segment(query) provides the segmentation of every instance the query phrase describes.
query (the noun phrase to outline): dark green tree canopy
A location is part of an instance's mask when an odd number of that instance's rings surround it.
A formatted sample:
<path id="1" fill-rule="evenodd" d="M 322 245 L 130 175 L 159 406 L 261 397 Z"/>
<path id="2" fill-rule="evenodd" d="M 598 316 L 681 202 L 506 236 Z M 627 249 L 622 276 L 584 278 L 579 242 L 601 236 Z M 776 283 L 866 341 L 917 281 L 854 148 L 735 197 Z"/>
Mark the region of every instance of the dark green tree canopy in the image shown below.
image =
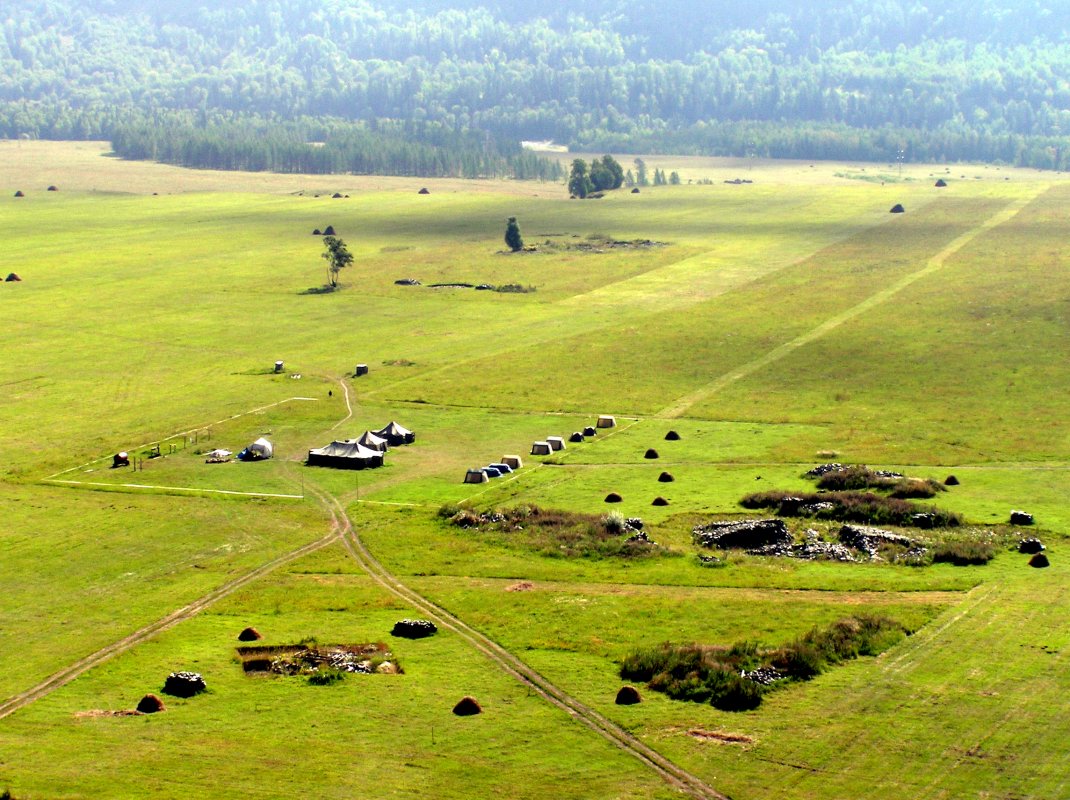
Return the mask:
<path id="1" fill-rule="evenodd" d="M 341 238 L 334 236 L 324 236 L 323 242 L 325 250 L 321 255 L 328 263 L 328 283 L 333 289 L 338 287 L 338 275 L 340 270 L 350 265 L 354 260 L 345 243 Z"/>
<path id="2" fill-rule="evenodd" d="M 576 159 L 572 162 L 568 185 L 568 189 L 570 196 L 576 197 L 582 199 L 586 198 L 594 189 L 593 183 L 588 173 L 588 164 L 582 159 Z"/>
<path id="3" fill-rule="evenodd" d="M 524 246 L 516 216 L 508 218 L 504 239 L 507 246 L 514 252 L 522 250 Z"/>

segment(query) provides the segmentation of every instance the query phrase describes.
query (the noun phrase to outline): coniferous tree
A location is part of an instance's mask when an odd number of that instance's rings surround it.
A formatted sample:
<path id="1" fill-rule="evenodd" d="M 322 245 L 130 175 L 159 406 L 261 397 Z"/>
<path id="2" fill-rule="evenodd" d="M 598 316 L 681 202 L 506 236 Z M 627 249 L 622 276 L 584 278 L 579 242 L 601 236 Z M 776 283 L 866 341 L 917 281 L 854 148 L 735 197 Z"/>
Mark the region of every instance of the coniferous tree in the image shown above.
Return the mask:
<path id="1" fill-rule="evenodd" d="M 522 250 L 524 246 L 519 226 L 516 217 L 508 218 L 504 239 L 507 246 L 514 252 Z"/>

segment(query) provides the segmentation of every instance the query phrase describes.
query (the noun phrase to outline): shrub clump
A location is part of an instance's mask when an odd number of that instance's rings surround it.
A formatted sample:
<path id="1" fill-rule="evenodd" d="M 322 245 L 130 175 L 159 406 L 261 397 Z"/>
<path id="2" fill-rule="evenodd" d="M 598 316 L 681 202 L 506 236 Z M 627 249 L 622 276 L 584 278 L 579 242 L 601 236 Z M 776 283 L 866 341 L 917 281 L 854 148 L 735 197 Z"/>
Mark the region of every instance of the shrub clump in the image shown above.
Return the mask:
<path id="1" fill-rule="evenodd" d="M 451 525 L 489 535 L 498 535 L 504 544 L 521 546 L 551 557 L 641 557 L 669 554 L 668 550 L 650 539 L 644 531 L 642 519 L 626 517 L 615 510 L 602 516 L 542 508 L 534 505 L 523 505 L 512 508 L 483 512 L 461 509 L 449 517 L 445 514 L 452 508 L 445 508 L 438 513 Z"/>
<path id="2" fill-rule="evenodd" d="M 929 528 L 954 527 L 961 525 L 963 521 L 959 514 L 934 507 L 920 507 L 906 500 L 862 491 L 842 491 L 815 493 L 794 493 L 783 491 L 767 491 L 747 495 L 739 502 L 746 509 L 774 509 L 778 515 L 810 517 L 820 519 L 876 525 L 917 526 Z"/>
<path id="3" fill-rule="evenodd" d="M 983 565 L 992 560 L 996 554 L 996 545 L 990 541 L 964 540 L 937 543 L 932 549 L 932 559 L 934 563 L 948 563 L 959 566 Z"/>
<path id="4" fill-rule="evenodd" d="M 694 644 L 677 645 L 669 643 L 635 650 L 623 660 L 619 675 L 625 680 L 644 681 L 651 690 L 663 692 L 672 699 L 706 703 L 725 711 L 751 710 L 759 706 L 765 693 L 790 682 L 810 680 L 831 666 L 861 656 L 877 655 L 895 644 L 907 633 L 900 624 L 886 617 L 870 616 L 854 616 L 839 621 L 825 628 L 815 628 L 794 642 L 775 649 L 763 649 L 753 642 L 741 642 L 728 649 Z"/>
<path id="5" fill-rule="evenodd" d="M 322 666 L 309 675 L 307 680 L 310 685 L 319 686 L 333 685 L 344 680 L 346 673 L 340 669 L 330 666 Z"/>

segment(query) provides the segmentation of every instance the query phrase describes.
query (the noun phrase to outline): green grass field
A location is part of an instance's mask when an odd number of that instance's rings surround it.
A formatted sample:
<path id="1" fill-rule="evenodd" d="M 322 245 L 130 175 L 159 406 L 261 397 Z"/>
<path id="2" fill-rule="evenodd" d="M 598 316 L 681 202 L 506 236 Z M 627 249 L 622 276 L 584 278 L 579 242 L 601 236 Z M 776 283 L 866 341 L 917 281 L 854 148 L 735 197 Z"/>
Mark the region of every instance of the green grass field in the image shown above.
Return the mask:
<path id="1" fill-rule="evenodd" d="M 0 368 L 0 787 L 21 798 L 324 796 L 679 797 L 659 775 L 512 676 L 457 630 L 414 642 L 389 636 L 394 621 L 421 611 L 371 578 L 332 533 L 330 497 L 342 503 L 359 539 L 397 581 L 491 639 L 570 696 L 731 798 L 1054 798 L 1067 796 L 1067 590 L 1070 472 L 1070 258 L 1066 176 L 981 166 L 941 190 L 921 164 L 894 185 L 859 179 L 859 165 L 747 164 L 753 185 L 725 186 L 739 162 L 657 158 L 659 168 L 679 169 L 686 185 L 571 203 L 560 186 L 503 182 L 418 181 L 204 173 L 114 160 L 92 144 L 0 143 L 1 277 L 16 271 L 23 281 L 0 283 L 5 352 Z M 967 519 L 962 530 L 913 535 L 997 541 L 997 556 L 985 566 L 853 564 L 731 554 L 721 567 L 704 566 L 689 533 L 696 523 L 745 516 L 739 499 L 758 490 L 812 491 L 804 471 L 823 461 L 854 462 L 940 480 L 953 473 L 962 483 L 930 501 Z M 620 660 L 633 649 L 666 641 L 777 646 L 850 614 L 890 615 L 913 633 L 897 646 L 769 694 L 759 710 L 732 714 L 645 690 L 639 706 L 615 706 Z M 566 555 L 524 533 L 460 529 L 439 517 L 444 505 L 486 511 L 517 506 L 642 517 L 662 550 L 635 558 Z M 248 624 L 271 644 L 388 642 L 405 673 L 355 676 L 333 686 L 312 686 L 299 677 L 244 676 L 233 647 Z M 351 473 L 304 466 L 307 449 L 394 421 L 418 432 L 415 444 L 390 450 L 384 469 Z M 210 691 L 151 716 L 116 716 L 181 668 L 203 672 Z M 332 224 L 356 256 L 339 292 L 325 295 L 321 240 L 310 231 Z M 615 414 L 618 426 L 548 457 L 528 456 L 532 442 L 593 426 L 598 414 Z M 278 457 L 265 463 L 205 464 L 206 450 L 238 450 L 261 435 L 274 441 Z M 524 469 L 486 485 L 463 484 L 464 471 L 507 455 L 522 455 Z M 1052 566 L 1034 570 L 1013 545 L 1025 534 L 1043 539 Z M 536 252 L 505 254 L 501 235 L 513 215 Z M 535 287 L 523 295 L 427 286 L 458 282 Z M 464 694 L 478 698 L 484 713 L 464 719 L 449 712 Z M 1006 525 L 1016 507 L 1036 514 L 1034 529 Z M 128 450 L 142 469 L 109 468 L 117 451 Z M 653 241 L 645 247 L 606 247 L 604 239 Z"/>

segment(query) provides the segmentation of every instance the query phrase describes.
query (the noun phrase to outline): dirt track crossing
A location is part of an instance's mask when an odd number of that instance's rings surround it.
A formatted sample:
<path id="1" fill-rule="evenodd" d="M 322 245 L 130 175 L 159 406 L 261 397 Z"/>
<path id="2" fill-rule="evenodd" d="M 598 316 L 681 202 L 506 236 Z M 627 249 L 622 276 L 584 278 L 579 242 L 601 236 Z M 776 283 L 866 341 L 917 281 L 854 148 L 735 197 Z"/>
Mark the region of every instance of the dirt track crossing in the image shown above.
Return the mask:
<path id="1" fill-rule="evenodd" d="M 458 618 L 404 585 L 394 576 L 368 551 L 338 500 L 316 488 L 310 493 L 317 498 L 332 518 L 332 527 L 341 530 L 341 539 L 350 555 L 365 572 L 382 587 L 417 610 L 440 627 L 451 631 L 503 669 L 507 673 L 548 701 L 622 750 L 630 754 L 661 776 L 667 783 L 688 796 L 702 800 L 730 800 L 695 776 L 667 759 L 607 718 L 557 687 L 514 655 Z"/>

